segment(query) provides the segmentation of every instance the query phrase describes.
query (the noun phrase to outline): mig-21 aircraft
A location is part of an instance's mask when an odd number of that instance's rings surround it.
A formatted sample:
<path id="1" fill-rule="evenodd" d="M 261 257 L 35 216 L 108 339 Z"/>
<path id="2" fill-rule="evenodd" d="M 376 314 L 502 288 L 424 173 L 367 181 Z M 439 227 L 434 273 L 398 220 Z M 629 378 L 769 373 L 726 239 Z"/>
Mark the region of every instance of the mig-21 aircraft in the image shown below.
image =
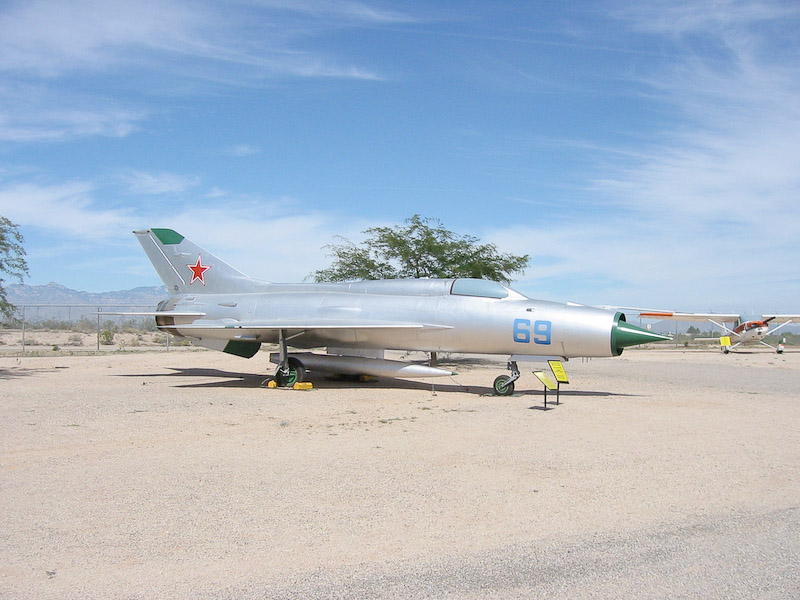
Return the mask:
<path id="1" fill-rule="evenodd" d="M 509 355 L 507 367 L 512 374 L 497 376 L 492 387 L 498 395 L 511 395 L 520 373 L 516 362 L 530 360 L 564 360 L 575 357 L 608 357 L 620 355 L 625 347 L 671 339 L 627 323 L 623 313 L 577 304 L 535 300 L 494 281 L 464 278 L 355 281 L 340 283 L 274 283 L 252 279 L 172 230 L 155 228 L 134 232 L 171 295 L 151 313 L 137 313 L 155 316 L 158 329 L 189 339 L 195 344 L 247 358 L 253 357 L 264 343 L 277 344 L 275 381 L 281 386 L 290 386 L 304 379 L 307 371 L 408 378 L 454 375 L 449 371 L 424 364 L 383 359 L 383 351 L 391 350 Z M 307 350 L 327 347 L 327 353 L 289 352 L 289 348 Z"/>

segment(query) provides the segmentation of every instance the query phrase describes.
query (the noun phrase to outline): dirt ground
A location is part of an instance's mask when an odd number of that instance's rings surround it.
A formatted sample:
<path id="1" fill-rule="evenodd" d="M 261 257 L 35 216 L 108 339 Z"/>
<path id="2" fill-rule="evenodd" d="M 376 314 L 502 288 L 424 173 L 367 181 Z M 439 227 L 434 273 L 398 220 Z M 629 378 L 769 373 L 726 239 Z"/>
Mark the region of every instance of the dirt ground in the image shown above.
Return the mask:
<path id="1" fill-rule="evenodd" d="M 800 354 L 692 352 L 676 350 L 628 350 L 621 358 L 566 362 L 571 383 L 563 388 L 560 405 L 544 410 L 539 383 L 526 367 L 515 397 L 488 396 L 493 377 L 506 372 L 503 360 L 450 358 L 456 377 L 421 381 L 336 382 L 312 375 L 313 391 L 265 389 L 266 355 L 247 360 L 215 352 L 183 350 L 86 356 L 0 356 L 0 598 L 798 598 L 800 589 Z"/>

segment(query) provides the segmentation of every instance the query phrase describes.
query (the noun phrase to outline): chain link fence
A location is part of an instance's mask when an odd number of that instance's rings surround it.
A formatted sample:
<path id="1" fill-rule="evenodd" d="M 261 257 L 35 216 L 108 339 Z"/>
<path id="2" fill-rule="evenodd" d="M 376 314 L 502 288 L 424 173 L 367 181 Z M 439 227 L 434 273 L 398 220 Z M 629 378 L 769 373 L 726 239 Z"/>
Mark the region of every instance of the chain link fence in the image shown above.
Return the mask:
<path id="1" fill-rule="evenodd" d="M 153 307 L 149 305 L 40 304 L 18 304 L 12 318 L 0 325 L 0 353 L 29 352 L 92 352 L 129 350 L 168 350 L 174 341 L 168 333 L 157 330 L 153 316 L 118 315 L 113 313 L 152 311 Z"/>

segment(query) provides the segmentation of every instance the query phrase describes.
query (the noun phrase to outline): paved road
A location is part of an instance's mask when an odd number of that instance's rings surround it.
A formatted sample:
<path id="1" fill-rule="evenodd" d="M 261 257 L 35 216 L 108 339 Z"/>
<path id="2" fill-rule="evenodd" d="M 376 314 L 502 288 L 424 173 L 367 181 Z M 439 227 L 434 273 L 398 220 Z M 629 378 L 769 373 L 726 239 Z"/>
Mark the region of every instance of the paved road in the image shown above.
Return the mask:
<path id="1" fill-rule="evenodd" d="M 800 507 L 764 514 L 736 514 L 683 527 L 643 531 L 623 536 L 607 536 L 549 541 L 533 545 L 512 546 L 490 553 L 444 559 L 432 564 L 405 563 L 363 566 L 355 572 L 339 573 L 323 569 L 277 585 L 229 589 L 221 595 L 225 598 L 333 599 L 429 598 L 490 599 L 538 598 L 558 599 L 611 598 L 800 599 Z M 211 596 L 221 597 L 217 589 Z"/>

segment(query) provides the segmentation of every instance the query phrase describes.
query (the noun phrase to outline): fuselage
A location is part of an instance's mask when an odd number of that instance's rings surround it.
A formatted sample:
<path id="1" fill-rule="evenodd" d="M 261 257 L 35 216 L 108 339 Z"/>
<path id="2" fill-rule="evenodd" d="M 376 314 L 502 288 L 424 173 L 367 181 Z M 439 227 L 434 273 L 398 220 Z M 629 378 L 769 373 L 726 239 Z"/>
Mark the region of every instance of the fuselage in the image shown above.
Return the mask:
<path id="1" fill-rule="evenodd" d="M 740 323 L 734 327 L 733 332 L 738 335 L 737 340 L 743 344 L 754 343 L 760 343 L 769 333 L 770 328 L 768 323 L 762 320 L 748 320 Z"/>
<path id="2" fill-rule="evenodd" d="M 160 322 L 175 334 L 198 338 L 276 343 L 281 329 L 291 346 L 298 348 L 330 347 L 411 350 L 492 354 L 602 357 L 619 355 L 626 343 L 615 343 L 613 332 L 625 324 L 623 314 L 592 307 L 531 299 L 496 282 L 464 279 L 422 279 L 418 280 L 391 280 L 330 284 L 254 284 L 253 291 L 233 294 L 183 294 L 175 296 L 159 309 L 179 313 L 205 313 L 201 318 L 176 316 Z M 261 328 L 249 328 L 248 323 L 261 323 Z M 263 327 L 271 323 L 281 324 L 279 328 Z M 343 325 L 351 322 L 355 327 L 349 328 Z"/>

